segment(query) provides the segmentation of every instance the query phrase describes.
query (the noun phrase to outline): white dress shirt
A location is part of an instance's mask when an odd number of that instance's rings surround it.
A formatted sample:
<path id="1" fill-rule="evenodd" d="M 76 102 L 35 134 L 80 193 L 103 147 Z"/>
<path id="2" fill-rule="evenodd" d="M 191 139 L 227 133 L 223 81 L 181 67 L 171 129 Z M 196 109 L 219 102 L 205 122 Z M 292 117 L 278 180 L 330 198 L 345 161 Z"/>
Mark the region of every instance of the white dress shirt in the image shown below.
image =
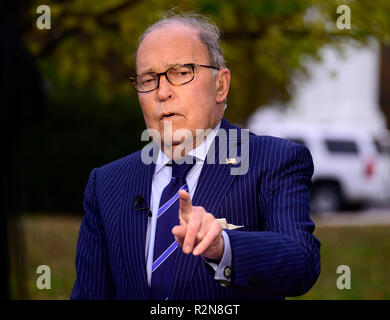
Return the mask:
<path id="1" fill-rule="evenodd" d="M 171 180 L 172 170 L 171 166 L 166 165 L 170 159 L 160 150 L 157 159 L 155 170 L 152 182 L 152 188 L 150 204 L 151 208 L 152 216 L 148 218 L 148 222 L 145 251 L 147 278 L 149 287 L 151 286 L 152 268 L 155 237 L 158 209 L 161 195 L 164 189 Z M 188 154 L 196 158 L 196 162 L 187 175 L 186 180 L 189 190 L 191 201 L 194 195 L 201 171 L 207 155 L 207 153 L 219 129 L 221 121 L 199 146 L 191 150 Z M 226 232 L 222 230 L 222 235 L 224 239 L 224 252 L 221 260 L 219 264 L 214 263 L 209 260 L 204 259 L 215 271 L 214 279 L 228 281 L 230 280 L 224 276 L 224 270 L 226 266 L 231 266 L 231 262 L 232 258 L 229 238 Z M 182 250 L 179 246 L 177 250 Z"/>

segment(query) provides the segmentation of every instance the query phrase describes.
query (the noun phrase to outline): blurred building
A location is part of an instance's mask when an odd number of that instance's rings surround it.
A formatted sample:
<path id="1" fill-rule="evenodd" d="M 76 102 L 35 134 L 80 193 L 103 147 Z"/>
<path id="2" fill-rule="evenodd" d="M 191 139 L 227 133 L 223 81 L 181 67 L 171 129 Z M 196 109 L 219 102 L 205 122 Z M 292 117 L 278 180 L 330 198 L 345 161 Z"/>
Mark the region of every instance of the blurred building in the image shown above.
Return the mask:
<path id="1" fill-rule="evenodd" d="M 337 212 L 352 205 L 388 203 L 390 199 L 390 133 L 387 129 L 386 117 L 379 103 L 384 101 L 382 92 L 385 84 L 380 83 L 384 78 L 380 68 L 383 63 L 383 56 L 377 43 L 373 41 L 368 47 L 356 47 L 351 44 L 345 47 L 342 53 L 328 47 L 324 48 L 321 53 L 323 59 L 321 63 L 307 62 L 309 78 L 298 76 L 293 80 L 292 99 L 287 106 L 277 105 L 262 107 L 248 119 L 248 127 L 253 133 L 278 136 L 307 146 L 311 152 L 314 164 L 313 186 L 311 194 L 311 204 L 312 212 L 319 213 Z"/>
<path id="2" fill-rule="evenodd" d="M 298 76 L 293 80 L 292 99 L 286 107 L 277 105 L 262 107 L 251 116 L 248 121 L 248 126 L 251 130 L 263 123 L 269 124 L 275 121 L 280 123 L 280 121 L 329 125 L 363 127 L 376 132 L 383 130 L 387 127 L 386 118 L 379 105 L 380 85 L 380 48 L 376 42 L 372 41 L 368 47 L 356 47 L 351 44 L 344 47 L 344 51 L 340 52 L 332 48 L 326 47 L 321 51 L 323 62 L 307 62 L 309 76 L 305 78 Z"/>

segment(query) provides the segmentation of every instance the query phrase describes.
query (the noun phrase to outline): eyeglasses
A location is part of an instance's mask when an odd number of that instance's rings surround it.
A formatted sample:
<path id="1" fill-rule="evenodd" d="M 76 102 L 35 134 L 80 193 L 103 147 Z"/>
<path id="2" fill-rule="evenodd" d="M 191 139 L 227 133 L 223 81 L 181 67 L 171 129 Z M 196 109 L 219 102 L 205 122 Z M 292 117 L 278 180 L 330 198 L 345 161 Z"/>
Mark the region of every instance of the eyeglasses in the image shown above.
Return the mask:
<path id="1" fill-rule="evenodd" d="M 164 72 L 160 73 L 151 72 L 145 73 L 130 77 L 130 80 L 136 91 L 140 93 L 144 93 L 152 91 L 158 88 L 160 83 L 160 78 L 163 74 L 169 83 L 175 86 L 182 85 L 192 81 L 195 75 L 195 67 L 200 67 L 209 68 L 217 70 L 221 70 L 214 66 L 194 64 L 193 62 L 189 64 L 181 64 L 175 65 L 171 67 Z"/>

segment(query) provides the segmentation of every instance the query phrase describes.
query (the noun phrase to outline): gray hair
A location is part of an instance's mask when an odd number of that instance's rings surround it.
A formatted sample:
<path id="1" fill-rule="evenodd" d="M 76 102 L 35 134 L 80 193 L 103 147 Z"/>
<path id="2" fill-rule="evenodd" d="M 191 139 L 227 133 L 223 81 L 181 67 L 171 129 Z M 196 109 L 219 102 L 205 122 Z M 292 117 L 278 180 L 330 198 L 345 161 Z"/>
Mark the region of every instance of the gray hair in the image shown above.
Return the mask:
<path id="1" fill-rule="evenodd" d="M 221 49 L 219 41 L 221 36 L 220 30 L 210 19 L 203 15 L 194 13 L 174 13 L 170 10 L 164 17 L 147 28 L 141 36 L 140 36 L 135 54 L 136 56 L 141 43 L 149 33 L 159 28 L 174 24 L 180 24 L 192 27 L 198 30 L 198 34 L 201 42 L 205 44 L 208 50 L 211 64 L 219 68 L 225 67 L 225 61 Z"/>

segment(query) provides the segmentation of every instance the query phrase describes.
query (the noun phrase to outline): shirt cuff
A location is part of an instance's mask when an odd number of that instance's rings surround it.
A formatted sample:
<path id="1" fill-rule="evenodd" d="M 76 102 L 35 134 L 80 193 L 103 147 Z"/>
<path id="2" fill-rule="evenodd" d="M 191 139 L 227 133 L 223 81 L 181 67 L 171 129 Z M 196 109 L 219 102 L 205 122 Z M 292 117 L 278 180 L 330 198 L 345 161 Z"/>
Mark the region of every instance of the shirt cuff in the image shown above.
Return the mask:
<path id="1" fill-rule="evenodd" d="M 231 266 L 232 259 L 232 255 L 229 237 L 228 237 L 227 233 L 223 230 L 222 229 L 222 234 L 224 241 L 224 250 L 222 258 L 218 265 L 217 263 L 216 263 L 211 260 L 204 258 L 205 262 L 210 266 L 212 267 L 215 272 L 214 279 L 214 280 L 226 282 L 230 282 Z"/>

